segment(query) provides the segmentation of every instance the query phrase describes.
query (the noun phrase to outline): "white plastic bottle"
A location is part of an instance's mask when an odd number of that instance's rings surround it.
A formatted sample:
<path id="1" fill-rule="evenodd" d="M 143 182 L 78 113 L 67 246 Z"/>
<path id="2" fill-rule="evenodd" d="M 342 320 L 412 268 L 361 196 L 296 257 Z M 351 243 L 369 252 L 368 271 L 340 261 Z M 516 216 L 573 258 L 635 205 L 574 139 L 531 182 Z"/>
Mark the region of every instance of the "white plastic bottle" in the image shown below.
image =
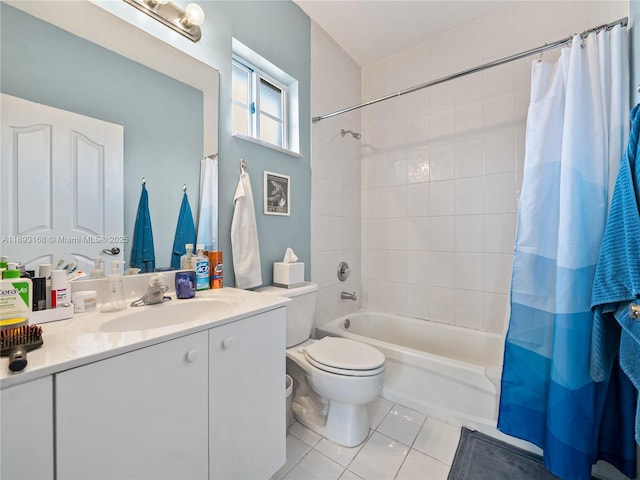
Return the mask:
<path id="1" fill-rule="evenodd" d="M 196 277 L 196 290 L 204 290 L 209 289 L 209 258 L 204 253 L 204 245 L 199 243 L 196 247 L 195 265 Z"/>
<path id="2" fill-rule="evenodd" d="M 196 270 L 195 259 L 196 258 L 193 252 L 193 244 L 185 244 L 186 253 L 181 256 L 180 270 Z"/>
<path id="3" fill-rule="evenodd" d="M 103 296 L 101 307 L 101 312 L 110 312 L 122 310 L 126 308 L 126 302 L 124 292 L 123 278 L 120 272 L 120 266 L 124 264 L 124 261 L 118 260 L 114 260 L 112 263 L 112 273 L 106 278 L 106 287 Z"/>
<path id="4" fill-rule="evenodd" d="M 67 281 L 67 274 L 66 270 L 53 270 L 51 273 L 51 308 L 59 308 L 68 306 L 70 303 L 70 291 L 69 284 Z"/>

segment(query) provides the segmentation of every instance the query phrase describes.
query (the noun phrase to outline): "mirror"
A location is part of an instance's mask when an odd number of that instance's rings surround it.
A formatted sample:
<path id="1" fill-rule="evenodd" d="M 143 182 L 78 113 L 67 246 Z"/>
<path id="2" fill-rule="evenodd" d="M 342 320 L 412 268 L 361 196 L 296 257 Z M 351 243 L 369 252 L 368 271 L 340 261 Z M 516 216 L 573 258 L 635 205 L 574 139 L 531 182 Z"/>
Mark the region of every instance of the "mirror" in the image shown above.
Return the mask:
<path id="1" fill-rule="evenodd" d="M 218 152 L 217 123 L 219 77 L 216 70 L 140 29 L 104 8 L 90 2 L 11 2 L 0 4 L 2 25 L 2 92 L 29 100 L 124 126 L 124 179 L 123 183 L 124 229 L 122 236 L 130 241 L 124 243 L 124 259 L 128 260 L 131 252 L 133 232 L 141 191 L 142 177 L 146 179 L 157 267 L 169 267 L 176 224 L 185 186 L 196 226 L 198 221 L 200 163 L 203 157 Z M 118 8 L 129 7 L 123 2 L 106 2 Z M 52 243 L 52 261 L 59 258 Z"/>

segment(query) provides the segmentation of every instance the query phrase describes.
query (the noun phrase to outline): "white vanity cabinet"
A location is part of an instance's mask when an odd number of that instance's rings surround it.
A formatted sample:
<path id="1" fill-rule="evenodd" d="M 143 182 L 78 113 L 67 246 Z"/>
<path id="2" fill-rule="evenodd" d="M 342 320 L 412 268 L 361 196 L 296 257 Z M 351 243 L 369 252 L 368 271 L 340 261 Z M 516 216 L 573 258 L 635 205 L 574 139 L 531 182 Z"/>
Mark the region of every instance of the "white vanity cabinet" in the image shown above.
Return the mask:
<path id="1" fill-rule="evenodd" d="M 56 375 L 56 451 L 58 479 L 203 479 L 208 477 L 208 334 L 204 331 L 75 368 Z"/>
<path id="2" fill-rule="evenodd" d="M 31 354 L 29 367 L 17 377 L 0 373 L 3 384 L 0 393 L 0 476 L 1 480 L 38 479 L 74 480 L 157 479 L 268 480 L 286 461 L 285 403 L 285 326 L 286 302 L 282 299 L 231 289 L 196 303 L 184 303 L 193 310 L 163 310 L 169 316 L 191 311 L 196 320 L 184 326 L 121 331 L 100 329 L 114 319 L 98 312 L 83 319 L 47 323 L 47 347 Z M 128 311 L 128 321 L 147 321 L 147 316 L 136 318 Z M 205 308 L 206 314 L 195 314 Z"/>
<path id="3" fill-rule="evenodd" d="M 245 479 L 249 480 L 268 479 L 285 463 L 286 447 L 285 414 L 285 307 L 262 314 L 254 316 L 210 330 L 210 354 L 209 358 L 210 378 L 209 394 L 210 430 L 210 479 Z"/>
<path id="4" fill-rule="evenodd" d="M 54 479 L 53 392 L 51 377 L 46 377 L 0 390 L 0 478 L 4 480 L 37 479 Z"/>

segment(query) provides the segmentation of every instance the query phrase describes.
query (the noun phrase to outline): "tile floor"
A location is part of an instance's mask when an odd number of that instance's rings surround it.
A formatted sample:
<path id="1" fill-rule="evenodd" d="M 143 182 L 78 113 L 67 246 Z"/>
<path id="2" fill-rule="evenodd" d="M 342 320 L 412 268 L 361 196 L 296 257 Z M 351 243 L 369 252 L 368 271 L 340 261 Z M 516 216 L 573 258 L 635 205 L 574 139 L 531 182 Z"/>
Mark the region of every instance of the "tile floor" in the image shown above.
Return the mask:
<path id="1" fill-rule="evenodd" d="M 323 438 L 296 422 L 290 427 L 287 437 L 286 452 L 287 462 L 270 480 L 446 480 L 459 442 L 461 427 L 410 409 L 382 398 L 378 399 L 368 406 L 371 427 L 368 439 L 357 447 L 349 448 L 337 445 Z M 603 462 L 599 462 L 594 473 L 594 478 L 610 480 L 630 480 L 613 467 Z"/>
<path id="2" fill-rule="evenodd" d="M 287 439 L 287 462 L 271 479 L 276 480 L 424 480 L 446 480 L 453 460 L 460 436 L 460 427 L 420 413 L 384 399 L 380 397 L 368 407 L 371 426 L 369 438 L 358 447 L 348 448 L 337 445 L 319 436 L 297 422 L 290 427 Z"/>

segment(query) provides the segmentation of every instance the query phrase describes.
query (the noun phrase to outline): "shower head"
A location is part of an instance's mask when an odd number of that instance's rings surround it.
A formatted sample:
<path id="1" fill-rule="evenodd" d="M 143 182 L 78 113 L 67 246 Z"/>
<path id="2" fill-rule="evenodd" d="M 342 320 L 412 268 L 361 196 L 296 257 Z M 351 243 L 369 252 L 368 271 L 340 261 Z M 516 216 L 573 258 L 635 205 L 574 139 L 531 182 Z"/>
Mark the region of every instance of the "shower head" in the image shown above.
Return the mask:
<path id="1" fill-rule="evenodd" d="M 341 134 L 343 137 L 347 134 L 351 134 L 353 138 L 358 140 L 361 138 L 361 134 L 353 131 L 351 130 L 347 130 L 341 129 Z"/>

